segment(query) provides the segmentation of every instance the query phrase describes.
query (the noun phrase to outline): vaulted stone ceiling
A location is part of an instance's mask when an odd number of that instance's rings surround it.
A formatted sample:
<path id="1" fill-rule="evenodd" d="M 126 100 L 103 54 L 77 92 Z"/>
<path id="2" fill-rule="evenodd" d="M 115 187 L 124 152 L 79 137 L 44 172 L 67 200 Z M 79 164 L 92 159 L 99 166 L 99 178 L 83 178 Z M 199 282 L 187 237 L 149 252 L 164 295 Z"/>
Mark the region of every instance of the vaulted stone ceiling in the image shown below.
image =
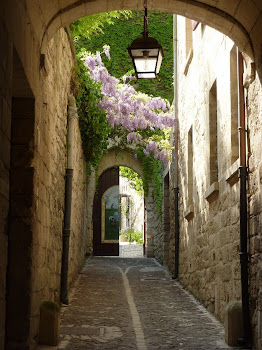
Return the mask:
<path id="1" fill-rule="evenodd" d="M 253 60 L 255 55 L 257 63 L 261 64 L 262 59 L 261 54 L 262 32 L 262 0 L 191 0 L 147 0 L 148 10 L 158 10 L 163 12 L 174 13 L 191 18 L 206 24 L 222 32 L 232 38 L 239 48 Z M 26 0 L 27 9 L 40 43 L 43 54 L 47 44 L 59 28 L 67 25 L 81 17 L 95 13 L 114 10 L 131 9 L 143 9 L 144 0 L 44 0 Z"/>

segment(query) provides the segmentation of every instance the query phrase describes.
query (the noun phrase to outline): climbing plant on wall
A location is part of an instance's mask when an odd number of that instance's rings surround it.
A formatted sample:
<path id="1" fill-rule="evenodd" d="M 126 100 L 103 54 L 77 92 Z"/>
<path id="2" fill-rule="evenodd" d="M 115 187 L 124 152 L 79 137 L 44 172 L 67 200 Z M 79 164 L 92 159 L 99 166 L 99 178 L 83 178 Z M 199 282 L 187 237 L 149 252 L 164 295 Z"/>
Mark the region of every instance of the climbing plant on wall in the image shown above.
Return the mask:
<path id="1" fill-rule="evenodd" d="M 125 11 L 114 11 L 98 13 L 87 17 L 83 17 L 72 23 L 70 27 L 76 46 L 77 51 L 82 49 L 87 39 L 91 41 L 92 36 L 104 34 L 104 28 L 106 24 L 110 25 L 110 26 L 115 24 L 114 20 L 122 18 L 126 20 L 132 16 L 132 12 L 127 10 Z"/>
<path id="2" fill-rule="evenodd" d="M 87 166 L 87 173 L 89 176 L 92 166 L 95 170 L 97 168 L 101 159 L 103 152 L 107 149 L 109 136 L 112 130 L 107 121 L 105 111 L 98 107 L 103 97 L 101 93 L 100 84 L 95 82 L 90 76 L 84 65 L 83 61 L 78 56 L 77 60 L 77 64 L 72 77 L 71 89 L 76 98 L 76 102 L 78 110 L 79 119 L 79 123 L 81 134 L 83 150 L 86 158 Z"/>
<path id="3" fill-rule="evenodd" d="M 159 97 L 153 97 L 137 91 L 128 83 L 122 83 L 117 79 L 109 74 L 102 60 L 100 52 L 96 52 L 96 55 L 86 52 L 81 56 L 87 69 L 86 72 L 96 84 L 101 83 L 100 87 L 102 96 L 95 106 L 106 112 L 106 119 L 109 125 L 112 129 L 109 135 L 111 142 L 116 148 L 127 147 L 134 153 L 135 158 L 141 158 L 144 171 L 144 188 L 146 193 L 148 189 L 148 183 L 153 176 L 155 187 L 154 192 L 156 199 L 158 209 L 161 214 L 162 205 L 158 205 L 162 200 L 162 180 L 161 171 L 162 167 L 161 162 L 165 165 L 168 161 L 168 149 L 170 149 L 168 137 L 168 131 L 173 125 L 173 115 L 170 113 L 169 102 Z M 104 45 L 103 49 L 103 53 L 110 59 L 109 45 Z M 88 113 L 88 109 L 85 109 L 84 113 Z M 94 143 L 92 147 L 97 147 Z M 143 160 L 147 157 L 147 161 Z"/>
<path id="4" fill-rule="evenodd" d="M 165 150 L 169 148 L 168 131 L 173 124 L 172 116 L 168 112 L 169 103 L 158 96 L 168 96 L 168 91 L 172 90 L 172 84 L 161 89 L 155 86 L 159 83 L 163 86 L 161 79 L 157 81 L 136 81 L 127 76 L 127 69 L 133 66 L 126 67 L 126 63 L 131 65 L 131 59 L 127 57 L 128 61 L 120 60 L 121 55 L 117 45 L 115 49 L 111 51 L 111 55 L 116 57 L 110 61 L 106 61 L 106 67 L 102 61 L 100 53 L 97 46 L 93 51 L 97 54 L 84 53 L 86 70 L 81 60 L 87 44 L 90 48 L 92 37 L 102 39 L 104 35 L 84 35 L 87 25 L 84 18 L 83 23 L 79 22 L 72 27 L 77 50 L 78 64 L 72 82 L 73 89 L 76 91 L 78 108 L 80 117 L 80 125 L 84 150 L 87 160 L 89 169 L 98 165 L 103 153 L 107 149 L 108 139 L 115 140 L 118 148 L 129 146 L 134 155 L 142 161 L 144 175 L 143 182 L 145 194 L 148 190 L 148 184 L 151 180 L 153 174 L 154 184 L 154 193 L 159 213 L 162 209 L 162 178 L 161 174 L 162 162 L 166 164 L 169 156 Z M 118 27 L 119 15 L 110 18 L 96 31 L 108 33 L 107 27 L 110 22 Z M 138 11 L 132 14 L 137 22 L 133 21 L 131 26 L 134 37 L 139 36 L 132 28 L 141 28 L 141 16 Z M 127 35 L 119 35 L 119 27 L 113 36 L 117 43 L 117 37 L 127 37 Z M 103 52 L 109 57 L 109 46 L 103 46 Z M 172 59 L 171 65 L 168 69 L 168 76 L 171 83 Z M 129 39 L 128 43 L 124 43 L 124 55 L 127 55 L 126 47 L 133 39 Z M 125 19 L 122 24 L 126 24 L 126 19 L 130 17 L 130 13 L 124 13 Z M 147 94 L 135 91 L 149 91 L 151 97 Z M 163 44 L 161 40 L 154 32 L 155 37 Z M 127 79 L 129 84 L 123 84 Z M 161 22 L 165 22 L 164 17 Z M 109 73 L 113 72 L 115 76 Z M 114 64 L 110 63 L 115 60 Z"/>

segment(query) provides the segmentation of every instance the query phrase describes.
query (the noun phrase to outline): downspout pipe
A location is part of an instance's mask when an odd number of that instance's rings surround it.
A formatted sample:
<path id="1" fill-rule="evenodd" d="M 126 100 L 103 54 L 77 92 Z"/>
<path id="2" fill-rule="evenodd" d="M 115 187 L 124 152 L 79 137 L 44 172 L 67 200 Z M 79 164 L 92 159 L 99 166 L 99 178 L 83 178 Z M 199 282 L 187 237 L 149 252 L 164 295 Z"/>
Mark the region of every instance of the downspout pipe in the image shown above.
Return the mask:
<path id="1" fill-rule="evenodd" d="M 71 229 L 71 214 L 72 194 L 73 172 L 73 162 L 74 140 L 74 127 L 75 119 L 78 117 L 75 99 L 72 95 L 69 96 L 68 113 L 68 118 L 67 147 L 67 165 L 65 179 L 65 209 L 64 216 L 63 239 L 62 261 L 61 272 L 61 280 L 60 299 L 62 303 L 68 305 L 68 276 L 69 254 L 70 237 Z"/>
<path id="2" fill-rule="evenodd" d="M 179 274 L 179 237 L 180 233 L 179 228 L 179 198 L 178 175 L 178 125 L 179 127 L 178 118 L 178 67 L 177 63 L 178 59 L 178 54 L 177 45 L 178 41 L 177 36 L 177 15 L 173 13 L 173 51 L 174 73 L 174 102 L 173 100 L 174 106 L 174 198 L 175 220 L 175 266 L 173 279 L 177 279 Z"/>
<path id="3" fill-rule="evenodd" d="M 237 50 L 238 94 L 238 120 L 239 142 L 239 157 L 240 163 L 238 175 L 239 176 L 240 194 L 240 250 L 239 254 L 240 258 L 241 274 L 241 284 L 242 306 L 243 336 L 243 337 L 238 340 L 240 345 L 250 345 L 251 341 L 250 309 L 249 306 L 249 269 L 248 262 L 249 264 L 248 249 L 248 227 L 247 223 L 248 219 L 247 212 L 247 189 L 248 171 L 246 157 L 246 131 L 245 108 L 245 101 L 243 79 L 243 74 L 244 70 L 243 65 L 243 58 L 239 50 Z"/>

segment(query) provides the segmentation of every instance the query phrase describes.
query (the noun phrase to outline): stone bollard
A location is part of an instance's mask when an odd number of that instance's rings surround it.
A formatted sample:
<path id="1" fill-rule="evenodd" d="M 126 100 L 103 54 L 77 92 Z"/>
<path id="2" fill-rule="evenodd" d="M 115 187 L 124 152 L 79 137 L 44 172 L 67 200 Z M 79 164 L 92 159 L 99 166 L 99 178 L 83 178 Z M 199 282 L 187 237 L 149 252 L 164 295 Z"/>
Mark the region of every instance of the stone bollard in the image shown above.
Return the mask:
<path id="1" fill-rule="evenodd" d="M 41 345 L 54 346 L 58 345 L 59 339 L 60 316 L 60 308 L 58 304 L 54 302 L 49 301 L 45 301 L 41 303 L 40 310 L 39 338 L 38 343 Z"/>
<path id="2" fill-rule="evenodd" d="M 226 343 L 230 346 L 237 346 L 238 344 L 238 339 L 242 337 L 243 336 L 242 315 L 242 303 L 239 301 L 233 301 L 226 306 L 225 313 L 225 323 L 224 321 L 225 329 L 225 339 Z"/>

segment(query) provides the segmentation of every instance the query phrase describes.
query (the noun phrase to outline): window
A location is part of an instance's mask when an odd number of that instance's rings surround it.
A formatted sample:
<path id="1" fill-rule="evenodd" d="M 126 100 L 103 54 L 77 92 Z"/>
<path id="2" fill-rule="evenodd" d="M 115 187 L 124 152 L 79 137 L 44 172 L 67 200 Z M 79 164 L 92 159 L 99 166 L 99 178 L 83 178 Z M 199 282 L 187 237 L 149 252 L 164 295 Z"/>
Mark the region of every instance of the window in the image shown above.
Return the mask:
<path id="1" fill-rule="evenodd" d="M 186 19 L 185 25 L 186 27 L 186 37 L 185 35 L 186 41 L 186 60 L 188 56 L 193 47 L 192 40 L 193 42 L 192 33 L 192 27 L 191 20 L 187 18 Z"/>
<path id="2" fill-rule="evenodd" d="M 216 81 L 215 81 L 212 86 L 209 92 L 209 145 L 210 155 L 209 159 L 210 163 L 209 165 L 210 173 L 210 185 L 218 181 L 218 151 L 217 147 L 218 143 L 217 136 L 217 88 Z"/>
<path id="3" fill-rule="evenodd" d="M 188 180 L 188 203 L 190 206 L 193 202 L 193 144 L 192 125 L 188 133 L 188 174 L 187 172 Z"/>
<path id="4" fill-rule="evenodd" d="M 233 164 L 238 158 L 238 93 L 237 70 L 237 50 L 235 44 L 230 53 L 230 90 L 231 112 L 231 164 Z"/>
<path id="5" fill-rule="evenodd" d="M 191 20 L 186 18 L 185 21 L 185 55 L 186 61 L 185 59 L 184 75 L 187 75 L 189 67 L 193 57 L 193 42 L 192 29 L 192 25 Z"/>

